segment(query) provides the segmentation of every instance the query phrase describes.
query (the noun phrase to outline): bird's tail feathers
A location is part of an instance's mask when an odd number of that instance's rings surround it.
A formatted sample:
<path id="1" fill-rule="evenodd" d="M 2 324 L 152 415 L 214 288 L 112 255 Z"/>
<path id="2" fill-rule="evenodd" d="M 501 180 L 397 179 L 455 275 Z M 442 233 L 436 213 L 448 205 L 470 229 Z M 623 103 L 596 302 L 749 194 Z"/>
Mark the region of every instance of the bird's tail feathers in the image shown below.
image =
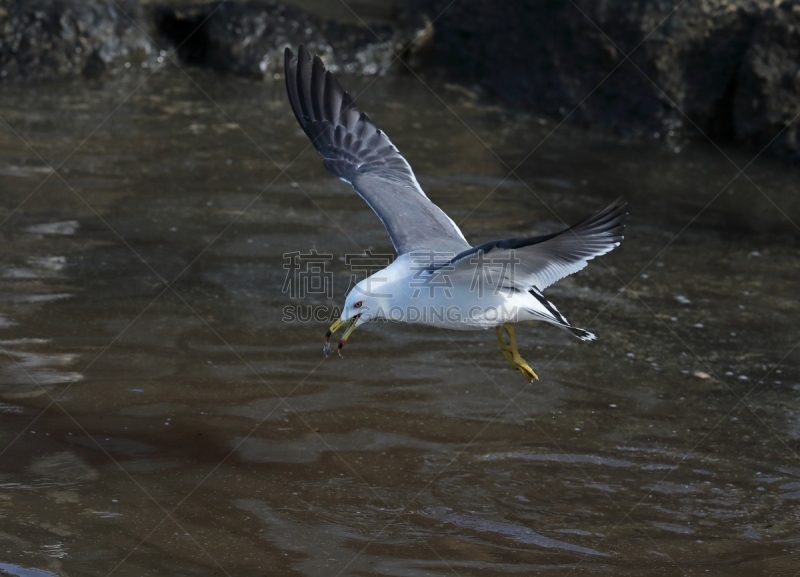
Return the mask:
<path id="1" fill-rule="evenodd" d="M 584 329 L 567 325 L 562 327 L 569 331 L 578 338 L 583 341 L 593 341 L 597 339 L 596 335 Z"/>

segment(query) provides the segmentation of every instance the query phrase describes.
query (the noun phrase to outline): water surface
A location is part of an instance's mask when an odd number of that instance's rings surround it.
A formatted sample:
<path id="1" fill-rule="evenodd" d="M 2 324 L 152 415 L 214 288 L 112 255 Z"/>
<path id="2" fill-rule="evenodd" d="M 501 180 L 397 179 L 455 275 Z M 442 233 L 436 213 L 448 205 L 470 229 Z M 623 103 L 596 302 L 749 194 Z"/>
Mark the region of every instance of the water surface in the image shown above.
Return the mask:
<path id="1" fill-rule="evenodd" d="M 668 575 L 791 575 L 800 564 L 800 407 L 798 279 L 798 170 L 762 157 L 728 185 L 755 152 L 716 149 L 704 142 L 639 145 L 482 102 L 467 90 L 409 76 L 342 79 L 410 161 L 430 197 L 447 211 L 473 242 L 554 231 L 621 196 L 631 203 L 627 238 L 619 249 L 547 291 L 569 320 L 599 334 L 589 345 L 546 325 L 519 328 L 520 348 L 542 380 L 529 385 L 499 355 L 493 334 L 382 324 L 358 329 L 343 359 L 321 355 L 323 322 L 283 322 L 285 306 L 340 304 L 351 277 L 346 255 L 392 252 L 379 220 L 346 185 L 327 175 L 292 116 L 280 82 L 250 82 L 171 66 L 153 76 L 131 75 L 102 82 L 7 88 L 0 95 L 0 235 L 0 573 L 12 575 Z M 284 293 L 286 252 L 331 254 L 333 299 L 313 293 L 301 301 Z"/>

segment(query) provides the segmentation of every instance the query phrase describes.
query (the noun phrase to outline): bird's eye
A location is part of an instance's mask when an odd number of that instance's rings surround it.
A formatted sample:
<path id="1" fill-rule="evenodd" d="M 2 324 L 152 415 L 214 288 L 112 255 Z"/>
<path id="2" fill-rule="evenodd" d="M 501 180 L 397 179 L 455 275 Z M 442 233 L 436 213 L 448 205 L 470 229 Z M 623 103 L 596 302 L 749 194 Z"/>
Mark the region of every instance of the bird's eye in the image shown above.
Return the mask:
<path id="1" fill-rule="evenodd" d="M 355 308 L 361 308 L 363 304 L 363 301 L 357 301 L 354 305 Z"/>

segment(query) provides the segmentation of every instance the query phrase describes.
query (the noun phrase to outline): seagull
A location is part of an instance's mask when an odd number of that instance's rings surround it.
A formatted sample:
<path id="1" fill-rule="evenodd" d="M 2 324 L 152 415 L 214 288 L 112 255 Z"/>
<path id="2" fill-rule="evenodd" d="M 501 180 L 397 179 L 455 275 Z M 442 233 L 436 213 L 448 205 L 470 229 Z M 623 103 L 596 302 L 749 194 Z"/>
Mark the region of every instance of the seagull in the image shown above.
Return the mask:
<path id="1" fill-rule="evenodd" d="M 285 51 L 285 77 L 289 101 L 298 123 L 322 157 L 324 168 L 351 186 L 383 222 L 398 257 L 388 266 L 357 283 L 347 296 L 340 317 L 326 332 L 323 353 L 331 353 L 330 337 L 341 327 L 346 326 L 337 349 L 339 355 L 353 331 L 362 324 L 381 320 L 414 323 L 459 330 L 482 330 L 494 328 L 502 356 L 530 382 L 539 378 L 519 353 L 513 324 L 529 321 L 544 321 L 565 330 L 583 341 L 596 340 L 592 332 L 573 326 L 542 293 L 548 286 L 586 267 L 589 260 L 612 251 L 623 239 L 626 203 L 619 200 L 559 233 L 525 238 L 506 238 L 472 246 L 452 219 L 426 196 L 409 164 L 383 131 L 377 128 L 368 115 L 355 109 L 353 100 L 317 55 L 312 60 L 302 44 L 296 59 L 288 46 Z"/>

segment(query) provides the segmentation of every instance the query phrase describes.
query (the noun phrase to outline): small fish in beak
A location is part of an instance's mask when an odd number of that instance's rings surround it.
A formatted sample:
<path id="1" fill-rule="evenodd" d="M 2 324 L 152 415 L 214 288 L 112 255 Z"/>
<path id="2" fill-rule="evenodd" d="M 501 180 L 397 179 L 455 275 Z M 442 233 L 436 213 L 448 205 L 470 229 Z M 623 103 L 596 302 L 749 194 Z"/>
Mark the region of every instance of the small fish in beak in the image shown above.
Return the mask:
<path id="1" fill-rule="evenodd" d="M 341 350 L 356 327 L 356 323 L 362 314 L 358 314 L 348 321 L 340 319 L 334 322 L 326 332 L 325 337 L 325 343 L 323 348 L 323 352 L 327 357 L 331 352 L 330 338 L 340 327 L 349 322 L 350 323 L 338 345 L 337 350 L 338 355 L 343 358 L 341 352 Z"/>

